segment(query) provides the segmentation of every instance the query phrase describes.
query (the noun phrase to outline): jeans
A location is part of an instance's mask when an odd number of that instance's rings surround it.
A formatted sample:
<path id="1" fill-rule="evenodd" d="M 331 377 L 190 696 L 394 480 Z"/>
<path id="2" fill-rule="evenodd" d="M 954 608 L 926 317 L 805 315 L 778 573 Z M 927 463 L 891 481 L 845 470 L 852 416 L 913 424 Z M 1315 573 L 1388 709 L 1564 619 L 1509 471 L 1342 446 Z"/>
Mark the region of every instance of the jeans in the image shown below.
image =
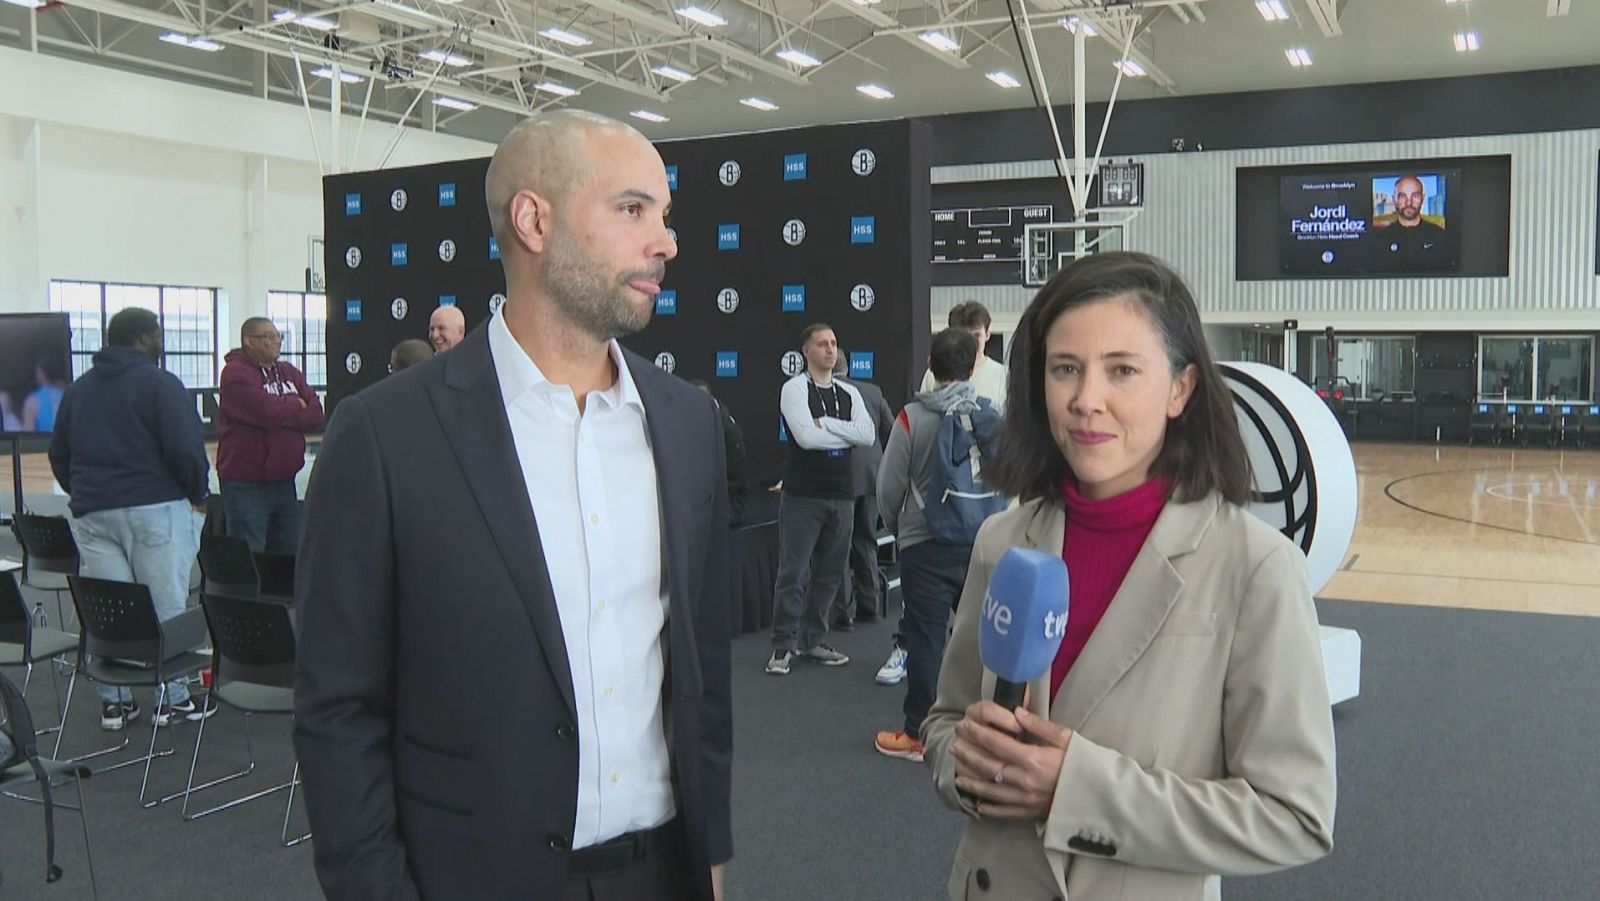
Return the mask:
<path id="1" fill-rule="evenodd" d="M 184 612 L 187 605 L 191 576 L 195 563 L 205 514 L 195 511 L 186 500 L 142 506 L 103 510 L 70 519 L 70 526 L 79 549 L 80 573 L 89 577 L 144 584 L 149 588 L 158 619 L 168 620 Z M 103 702 L 133 701 L 131 688 L 97 684 L 97 690 Z M 189 689 L 183 680 L 167 684 L 167 703 L 181 703 L 189 698 Z"/>
<path id="2" fill-rule="evenodd" d="M 229 481 L 220 483 L 227 536 L 242 538 L 253 553 L 267 552 L 276 554 L 295 555 L 297 549 L 300 529 L 300 508 L 294 481 L 260 483 Z"/>
<path id="3" fill-rule="evenodd" d="M 934 701 L 950 616 L 959 598 L 967 576 L 972 550 L 971 545 L 951 545 L 928 541 L 900 550 L 903 613 L 900 625 L 898 643 L 907 653 L 906 697 L 904 702 L 905 730 L 909 735 L 920 737 L 920 727 Z"/>
<path id="4" fill-rule="evenodd" d="M 847 499 L 838 500 L 785 496 L 781 502 L 779 521 L 779 561 L 774 590 L 774 611 L 771 642 L 773 650 L 804 651 L 816 646 L 828 632 L 827 614 L 845 574 L 852 528 L 853 502 Z"/>

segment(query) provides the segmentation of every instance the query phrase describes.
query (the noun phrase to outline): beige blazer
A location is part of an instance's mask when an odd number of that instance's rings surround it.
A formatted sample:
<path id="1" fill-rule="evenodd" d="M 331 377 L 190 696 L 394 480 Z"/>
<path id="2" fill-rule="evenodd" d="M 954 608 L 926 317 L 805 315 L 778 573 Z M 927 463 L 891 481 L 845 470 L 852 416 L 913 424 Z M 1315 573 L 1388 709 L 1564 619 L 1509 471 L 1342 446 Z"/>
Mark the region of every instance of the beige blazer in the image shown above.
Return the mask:
<path id="1" fill-rule="evenodd" d="M 1335 801 L 1335 748 L 1316 618 L 1302 552 L 1283 536 L 1242 509 L 1214 497 L 1190 504 L 1168 503 L 1107 611 L 1048 711 L 1049 672 L 1031 684 L 1031 711 L 1074 729 L 1048 820 L 1034 825 L 979 819 L 955 786 L 954 729 L 969 704 L 992 695 L 996 676 L 982 667 L 979 655 L 979 613 L 993 567 L 1006 548 L 1021 546 L 1061 553 L 1065 513 L 1036 500 L 994 516 L 980 529 L 933 707 L 923 727 L 927 758 L 943 801 L 971 817 L 957 852 L 948 887 L 951 898 L 1015 901 L 1210 901 L 1220 898 L 1220 876 L 1265 873 L 1314 860 L 1331 851 Z"/>

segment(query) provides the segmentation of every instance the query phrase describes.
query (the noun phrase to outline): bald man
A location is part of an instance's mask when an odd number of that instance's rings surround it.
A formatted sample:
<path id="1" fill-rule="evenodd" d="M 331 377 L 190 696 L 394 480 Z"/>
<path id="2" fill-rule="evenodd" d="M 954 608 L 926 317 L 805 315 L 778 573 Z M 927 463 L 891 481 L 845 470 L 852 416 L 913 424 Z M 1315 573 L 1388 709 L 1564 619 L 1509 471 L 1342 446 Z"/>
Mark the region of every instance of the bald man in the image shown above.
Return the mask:
<path id="1" fill-rule="evenodd" d="M 462 341 L 465 336 L 465 316 L 457 306 L 440 306 L 430 316 L 428 335 L 428 340 L 436 353 L 441 353 L 454 347 Z"/>
<path id="2" fill-rule="evenodd" d="M 527 119 L 505 136 L 485 178 L 489 217 L 502 254 L 509 302 L 448 354 L 400 379 L 386 379 L 343 401 L 329 428 L 311 482 L 296 588 L 302 623 L 294 737 L 305 783 L 319 879 L 328 898 L 719 899 L 723 865 L 730 857 L 731 734 L 725 461 L 721 422 L 711 399 L 616 343 L 647 325 L 675 246 L 665 224 L 670 201 L 664 164 L 648 141 L 627 125 L 581 112 L 558 112 Z"/>
<path id="3" fill-rule="evenodd" d="M 1375 228 L 1367 234 L 1377 243 L 1378 265 L 1408 266 L 1449 259 L 1446 229 L 1424 217 L 1427 195 L 1423 179 L 1415 175 L 1405 175 L 1395 180 L 1392 191 L 1394 213 L 1374 219 Z"/>

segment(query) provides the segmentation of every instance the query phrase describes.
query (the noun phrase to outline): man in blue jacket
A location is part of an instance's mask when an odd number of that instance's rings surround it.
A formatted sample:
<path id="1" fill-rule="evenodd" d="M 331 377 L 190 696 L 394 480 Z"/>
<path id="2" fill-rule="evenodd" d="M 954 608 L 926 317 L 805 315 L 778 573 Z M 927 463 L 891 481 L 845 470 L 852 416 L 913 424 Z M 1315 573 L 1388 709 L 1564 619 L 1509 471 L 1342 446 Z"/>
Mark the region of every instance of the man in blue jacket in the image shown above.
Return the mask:
<path id="1" fill-rule="evenodd" d="M 209 469 L 199 418 L 179 378 L 156 365 L 163 352 L 163 331 L 155 312 L 129 307 L 111 317 L 105 347 L 94 356 L 92 369 L 68 388 L 59 408 L 49 450 L 53 474 L 70 497 L 70 524 L 79 549 L 81 573 L 86 576 L 141 583 L 149 587 L 157 614 L 164 621 L 184 611 L 207 500 Z M 121 730 L 140 713 L 129 688 L 100 685 L 103 730 Z M 216 708 L 203 711 L 183 682 L 173 682 L 155 715 L 158 725 L 203 718 Z"/>

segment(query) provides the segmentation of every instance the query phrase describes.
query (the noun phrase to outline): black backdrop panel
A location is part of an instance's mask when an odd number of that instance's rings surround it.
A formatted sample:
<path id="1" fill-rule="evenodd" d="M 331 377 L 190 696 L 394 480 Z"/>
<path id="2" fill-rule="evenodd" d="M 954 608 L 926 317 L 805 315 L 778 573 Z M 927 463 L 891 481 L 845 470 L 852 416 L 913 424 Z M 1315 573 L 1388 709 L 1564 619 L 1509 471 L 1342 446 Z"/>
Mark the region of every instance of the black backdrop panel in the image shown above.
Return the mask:
<path id="1" fill-rule="evenodd" d="M 814 321 L 833 324 L 856 377 L 877 382 L 897 410 L 924 370 L 929 340 L 929 129 L 922 123 L 901 121 L 778 131 L 658 144 L 670 172 L 679 255 L 669 266 L 652 323 L 624 344 L 684 378 L 703 378 L 743 426 L 753 481 L 770 482 L 779 478 L 782 457 L 777 403 L 789 351 L 798 352 L 800 330 Z M 470 331 L 487 319 L 506 288 L 492 245 L 482 189 L 487 160 L 481 159 L 331 177 L 324 179 L 330 405 L 386 375 L 389 351 L 403 338 L 425 338 L 428 316 L 443 302 L 461 307 Z"/>

